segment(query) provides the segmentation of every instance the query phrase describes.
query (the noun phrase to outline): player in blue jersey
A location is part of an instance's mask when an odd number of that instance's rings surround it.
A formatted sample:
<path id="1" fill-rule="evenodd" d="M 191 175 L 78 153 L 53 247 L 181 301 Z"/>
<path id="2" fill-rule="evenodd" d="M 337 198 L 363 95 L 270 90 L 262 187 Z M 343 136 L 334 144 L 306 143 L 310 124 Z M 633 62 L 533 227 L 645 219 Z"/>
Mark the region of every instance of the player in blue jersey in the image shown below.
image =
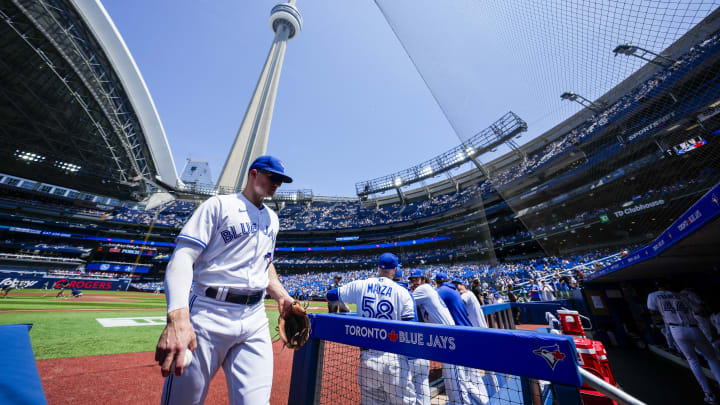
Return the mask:
<path id="1" fill-rule="evenodd" d="M 411 321 L 415 318 L 415 309 L 410 293 L 391 279 L 395 277 L 398 264 L 398 258 L 390 253 L 385 253 L 380 256 L 378 263 L 378 276 L 362 280 L 357 280 L 327 292 L 327 301 L 338 301 L 356 303 L 358 315 L 365 318 Z M 361 355 L 358 379 L 361 390 L 361 404 L 415 404 L 415 390 L 408 371 L 407 359 L 394 353 L 388 353 L 376 350 L 361 348 Z"/>
<path id="2" fill-rule="evenodd" d="M 438 272 L 435 278 L 438 296 L 445 304 L 456 325 L 473 327 L 465 305 L 459 292 L 456 285 L 448 280 L 447 274 L 443 272 Z M 470 380 L 465 382 L 464 387 L 467 391 L 471 403 L 476 403 L 485 404 L 490 400 L 484 383 L 482 379 L 482 371 L 461 366 L 457 366 L 460 375 L 464 374 Z"/>

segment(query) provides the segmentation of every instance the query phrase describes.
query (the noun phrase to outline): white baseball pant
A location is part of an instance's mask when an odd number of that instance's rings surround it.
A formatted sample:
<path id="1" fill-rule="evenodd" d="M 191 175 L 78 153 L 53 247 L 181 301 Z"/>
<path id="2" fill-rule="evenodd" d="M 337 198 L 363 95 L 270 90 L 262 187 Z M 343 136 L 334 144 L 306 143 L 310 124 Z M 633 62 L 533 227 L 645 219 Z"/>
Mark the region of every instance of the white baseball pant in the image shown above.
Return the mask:
<path id="1" fill-rule="evenodd" d="M 672 326 L 669 327 L 676 344 L 688 361 L 691 370 L 705 393 L 713 393 L 702 370 L 695 349 L 699 350 L 700 352 L 707 361 L 716 380 L 720 382 L 720 361 L 716 355 L 713 347 L 698 327 Z"/>
<path id="2" fill-rule="evenodd" d="M 412 405 L 415 401 L 415 394 L 413 385 L 410 379 L 406 358 L 393 353 L 389 353 L 375 350 L 362 350 L 360 358 L 360 365 L 358 371 L 358 380 L 361 391 L 361 405 L 386 404 L 396 405 L 394 404 Z M 406 362 L 402 366 L 401 362 Z"/>
<path id="3" fill-rule="evenodd" d="M 417 405 L 430 405 L 430 396 L 429 375 L 430 363 L 428 359 L 414 358 L 412 359 L 407 359 L 411 380 L 413 384 L 416 396 L 414 404 Z"/>
<path id="4" fill-rule="evenodd" d="M 273 374 L 273 354 L 268 322 L 263 301 L 251 306 L 224 302 L 192 294 L 190 300 L 191 321 L 197 337 L 197 347 L 193 354 L 193 360 L 181 377 L 170 375 L 165 381 L 161 404 L 166 405 L 203 404 L 211 381 L 220 367 L 224 370 L 231 405 L 256 404 L 269 404 Z"/>

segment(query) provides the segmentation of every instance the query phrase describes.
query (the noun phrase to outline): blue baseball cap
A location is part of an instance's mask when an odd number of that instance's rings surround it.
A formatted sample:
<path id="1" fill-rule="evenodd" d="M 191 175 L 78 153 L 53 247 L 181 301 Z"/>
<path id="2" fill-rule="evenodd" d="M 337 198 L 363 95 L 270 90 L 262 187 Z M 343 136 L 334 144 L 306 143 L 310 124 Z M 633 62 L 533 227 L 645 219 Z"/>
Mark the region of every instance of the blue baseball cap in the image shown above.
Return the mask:
<path id="1" fill-rule="evenodd" d="M 378 268 L 387 270 L 391 269 L 396 269 L 398 266 L 398 257 L 391 253 L 385 253 L 380 256 L 378 263 Z"/>
<path id="2" fill-rule="evenodd" d="M 424 277 L 424 275 L 423 271 L 419 269 L 414 269 L 410 274 L 409 278 L 415 278 Z"/>
<path id="3" fill-rule="evenodd" d="M 456 279 L 452 280 L 453 283 L 457 283 L 462 284 L 464 285 L 464 281 L 463 280 L 459 278 L 454 278 Z"/>
<path id="4" fill-rule="evenodd" d="M 447 280 L 448 278 L 446 273 L 442 272 L 437 272 L 435 276 L 435 281 L 437 282 L 443 280 Z"/>
<path id="5" fill-rule="evenodd" d="M 291 183 L 293 182 L 292 178 L 286 175 L 284 171 L 284 163 L 277 158 L 273 156 L 268 155 L 264 155 L 259 157 L 254 161 L 250 167 L 249 171 L 255 169 L 259 171 L 264 171 L 272 173 L 277 175 L 282 178 L 282 182 L 287 183 Z"/>

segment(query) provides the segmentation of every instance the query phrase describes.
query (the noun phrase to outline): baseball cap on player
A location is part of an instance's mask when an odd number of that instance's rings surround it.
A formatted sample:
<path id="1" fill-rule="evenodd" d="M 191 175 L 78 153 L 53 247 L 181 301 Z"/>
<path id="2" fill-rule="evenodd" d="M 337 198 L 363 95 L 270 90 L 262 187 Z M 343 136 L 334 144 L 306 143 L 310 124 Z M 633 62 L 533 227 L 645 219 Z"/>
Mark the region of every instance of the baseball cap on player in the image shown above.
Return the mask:
<path id="1" fill-rule="evenodd" d="M 392 269 L 396 269 L 398 266 L 398 257 L 391 253 L 385 253 L 380 256 L 378 263 L 378 267 L 385 270 Z"/>
<path id="2" fill-rule="evenodd" d="M 435 281 L 437 282 L 448 279 L 447 274 L 443 272 L 437 272 L 435 276 Z"/>
<path id="3" fill-rule="evenodd" d="M 403 277 L 403 271 L 400 265 L 398 263 L 398 265 L 395 277 L 398 278 L 402 279 Z"/>
<path id="4" fill-rule="evenodd" d="M 284 164 L 277 158 L 273 156 L 268 155 L 264 155 L 259 157 L 254 161 L 250 167 L 249 171 L 255 169 L 259 171 L 264 171 L 268 172 L 273 173 L 281 177 L 284 183 L 292 183 L 292 178 L 286 175 L 284 171 Z"/>
<path id="5" fill-rule="evenodd" d="M 456 279 L 452 280 L 452 283 L 459 284 L 463 284 L 464 286 L 464 282 L 463 280 L 459 278 L 455 278 Z"/>
<path id="6" fill-rule="evenodd" d="M 423 277 L 424 275 L 421 269 L 414 269 L 410 274 L 409 278 L 416 278 Z"/>

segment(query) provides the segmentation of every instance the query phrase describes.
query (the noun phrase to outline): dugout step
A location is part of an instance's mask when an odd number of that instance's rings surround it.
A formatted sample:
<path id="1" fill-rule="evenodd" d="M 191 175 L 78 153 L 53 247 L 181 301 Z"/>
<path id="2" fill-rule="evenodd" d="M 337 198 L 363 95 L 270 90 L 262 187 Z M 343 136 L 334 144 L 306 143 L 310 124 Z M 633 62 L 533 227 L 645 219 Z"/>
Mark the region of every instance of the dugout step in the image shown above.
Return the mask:
<path id="1" fill-rule="evenodd" d="M 623 390 L 640 400 L 648 404 L 702 404 L 704 396 L 700 387 L 689 369 L 685 366 L 681 366 L 665 357 L 661 357 L 651 350 L 644 350 L 635 348 L 613 347 L 605 347 L 616 379 Z M 717 391 L 717 384 L 713 380 L 709 380 Z"/>

